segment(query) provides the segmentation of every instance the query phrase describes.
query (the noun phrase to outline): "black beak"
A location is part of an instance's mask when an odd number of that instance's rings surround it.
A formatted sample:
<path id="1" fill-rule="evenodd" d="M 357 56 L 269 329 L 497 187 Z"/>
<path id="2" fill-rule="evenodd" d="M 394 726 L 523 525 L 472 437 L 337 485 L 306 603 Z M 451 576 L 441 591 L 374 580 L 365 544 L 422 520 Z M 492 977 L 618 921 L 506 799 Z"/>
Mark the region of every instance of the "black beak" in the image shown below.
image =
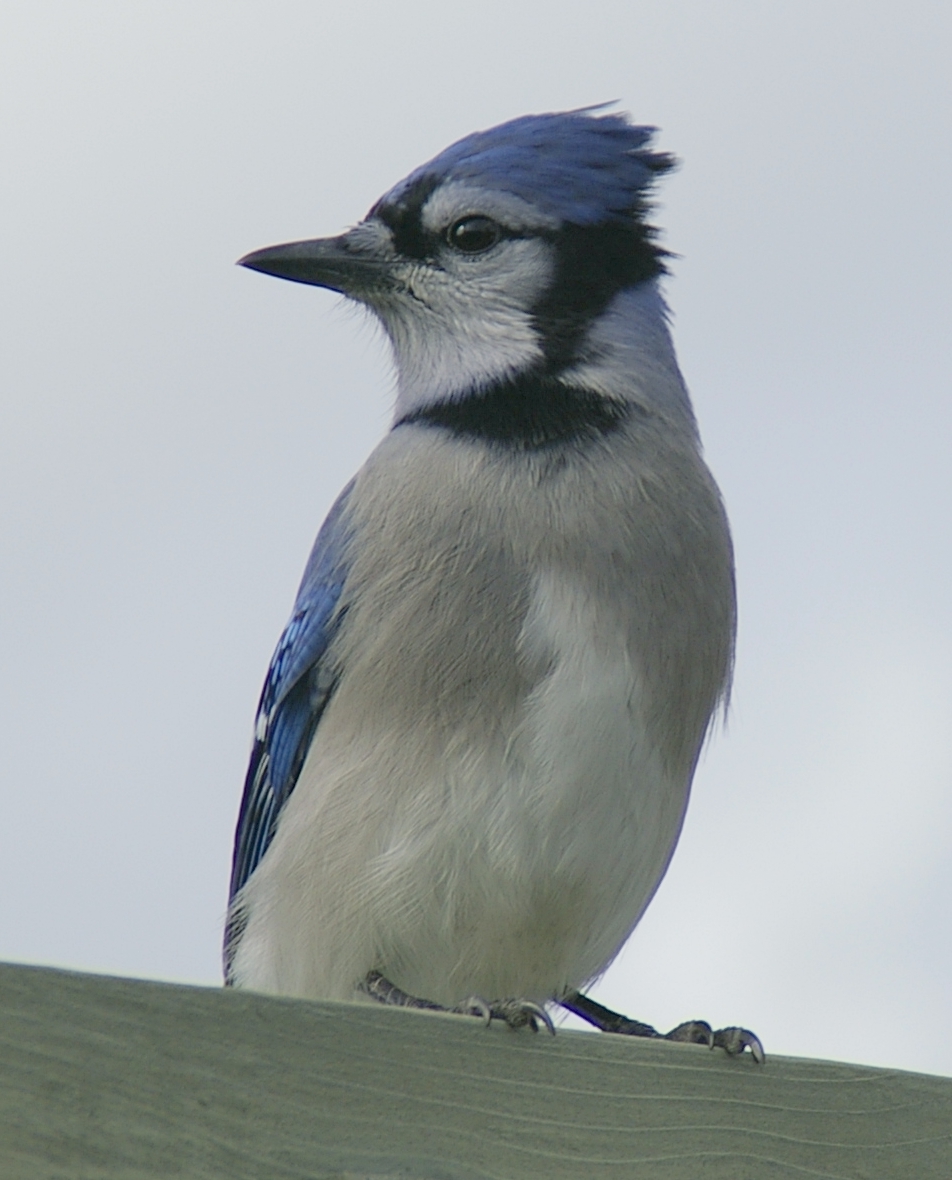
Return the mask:
<path id="1" fill-rule="evenodd" d="M 296 282 L 319 286 L 348 295 L 358 297 L 382 286 L 390 269 L 378 252 L 368 248 L 368 242 L 356 238 L 354 230 L 336 237 L 294 242 L 269 247 L 250 253 L 238 260 L 238 265 Z"/>

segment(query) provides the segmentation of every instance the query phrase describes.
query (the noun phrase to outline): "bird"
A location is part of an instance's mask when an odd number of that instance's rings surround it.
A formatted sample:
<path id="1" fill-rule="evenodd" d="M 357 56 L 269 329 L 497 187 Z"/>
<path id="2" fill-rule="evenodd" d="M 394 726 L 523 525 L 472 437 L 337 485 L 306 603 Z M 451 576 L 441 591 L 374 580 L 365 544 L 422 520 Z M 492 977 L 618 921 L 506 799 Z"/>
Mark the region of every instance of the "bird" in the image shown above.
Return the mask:
<path id="1" fill-rule="evenodd" d="M 224 953 L 226 985 L 280 995 L 445 1009 L 554 1032 L 549 1010 L 568 1009 L 603 1031 L 699 1042 L 764 1059 L 754 1033 L 691 1020 L 666 1033 L 603 1007 L 585 994 L 629 938 L 665 874 L 681 830 L 699 752 L 730 691 L 737 603 L 731 537 L 722 497 L 703 458 L 696 419 L 675 355 L 662 288 L 670 257 L 651 222 L 655 183 L 678 162 L 653 146 L 657 130 L 603 106 L 522 116 L 462 138 L 388 190 L 361 221 L 337 236 L 269 246 L 239 259 L 245 268 L 336 292 L 373 313 L 390 342 L 397 379 L 390 430 L 338 497 L 318 534 L 262 690 L 235 838 Z"/>

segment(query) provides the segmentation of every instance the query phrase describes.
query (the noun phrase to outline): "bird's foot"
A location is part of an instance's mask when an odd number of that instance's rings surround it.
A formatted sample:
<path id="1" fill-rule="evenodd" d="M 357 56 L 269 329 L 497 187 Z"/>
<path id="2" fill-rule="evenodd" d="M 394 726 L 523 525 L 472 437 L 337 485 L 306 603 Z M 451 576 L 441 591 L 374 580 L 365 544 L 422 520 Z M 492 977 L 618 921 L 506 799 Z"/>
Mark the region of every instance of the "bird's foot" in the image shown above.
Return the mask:
<path id="1" fill-rule="evenodd" d="M 731 1026 L 713 1031 L 713 1046 L 722 1048 L 731 1056 L 741 1055 L 748 1047 L 756 1063 L 761 1064 L 765 1063 L 765 1054 L 761 1041 L 752 1031 L 736 1026 Z"/>
<path id="2" fill-rule="evenodd" d="M 434 1002 L 410 995 L 392 983 L 380 972 L 370 971 L 360 985 L 363 992 L 382 1004 L 434 1011 L 446 1011 L 478 1017 L 487 1027 L 493 1019 L 503 1020 L 510 1029 L 529 1027 L 534 1033 L 544 1026 L 554 1036 L 555 1029 L 551 1018 L 541 1005 L 527 999 L 509 999 L 490 1003 L 474 995 L 451 1009 Z"/>
<path id="3" fill-rule="evenodd" d="M 551 1018 L 542 1005 L 526 999 L 509 999 L 495 1002 L 489 1006 L 491 1018 L 504 1020 L 509 1028 L 514 1029 L 529 1027 L 534 1033 L 544 1027 L 551 1035 L 555 1036 L 555 1028 Z"/>
<path id="4" fill-rule="evenodd" d="M 737 1027 L 730 1027 L 714 1031 L 706 1021 L 692 1021 L 684 1022 L 668 1033 L 661 1033 L 652 1026 L 629 1018 L 603 1006 L 578 992 L 569 992 L 558 1002 L 564 1007 L 605 1032 L 690 1043 L 695 1043 L 724 1049 L 731 1056 L 741 1055 L 748 1047 L 757 1064 L 763 1064 L 765 1060 L 763 1047 L 758 1037 L 748 1030 Z"/>

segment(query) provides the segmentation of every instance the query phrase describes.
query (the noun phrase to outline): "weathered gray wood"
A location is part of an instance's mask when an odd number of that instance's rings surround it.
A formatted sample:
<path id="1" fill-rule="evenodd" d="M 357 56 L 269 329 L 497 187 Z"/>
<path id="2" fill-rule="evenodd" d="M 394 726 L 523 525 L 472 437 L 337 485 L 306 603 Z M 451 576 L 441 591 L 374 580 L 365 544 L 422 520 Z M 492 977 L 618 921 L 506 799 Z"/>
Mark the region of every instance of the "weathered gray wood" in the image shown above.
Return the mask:
<path id="1" fill-rule="evenodd" d="M 952 1175 L 952 1079 L 771 1056 L 764 1068 L 696 1047 L 562 1031 L 557 1037 L 481 1027 L 475 1020 L 367 1006 L 304 1002 L 23 967 L 0 966 L 0 1176 L 5 1180 L 130 1180 L 177 1177 L 277 1180 L 281 1178 L 494 1178 L 700 1180 L 788 1177 L 871 1180 L 948 1180 Z"/>

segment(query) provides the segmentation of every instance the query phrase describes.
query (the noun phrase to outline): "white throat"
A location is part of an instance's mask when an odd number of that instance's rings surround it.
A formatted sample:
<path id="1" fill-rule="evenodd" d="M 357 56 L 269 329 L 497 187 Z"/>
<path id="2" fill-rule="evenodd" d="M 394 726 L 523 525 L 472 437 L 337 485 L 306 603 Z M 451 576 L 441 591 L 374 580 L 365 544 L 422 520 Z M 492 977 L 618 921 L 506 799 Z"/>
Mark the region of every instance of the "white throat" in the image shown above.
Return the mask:
<path id="1" fill-rule="evenodd" d="M 551 280 L 553 262 L 549 245 L 535 238 L 508 242 L 504 255 L 492 269 L 467 268 L 465 261 L 453 271 L 407 263 L 400 275 L 401 287 L 373 305 L 393 345 L 398 381 L 396 419 L 423 407 L 452 401 L 537 364 L 543 357 L 542 342 L 530 311 Z"/>

